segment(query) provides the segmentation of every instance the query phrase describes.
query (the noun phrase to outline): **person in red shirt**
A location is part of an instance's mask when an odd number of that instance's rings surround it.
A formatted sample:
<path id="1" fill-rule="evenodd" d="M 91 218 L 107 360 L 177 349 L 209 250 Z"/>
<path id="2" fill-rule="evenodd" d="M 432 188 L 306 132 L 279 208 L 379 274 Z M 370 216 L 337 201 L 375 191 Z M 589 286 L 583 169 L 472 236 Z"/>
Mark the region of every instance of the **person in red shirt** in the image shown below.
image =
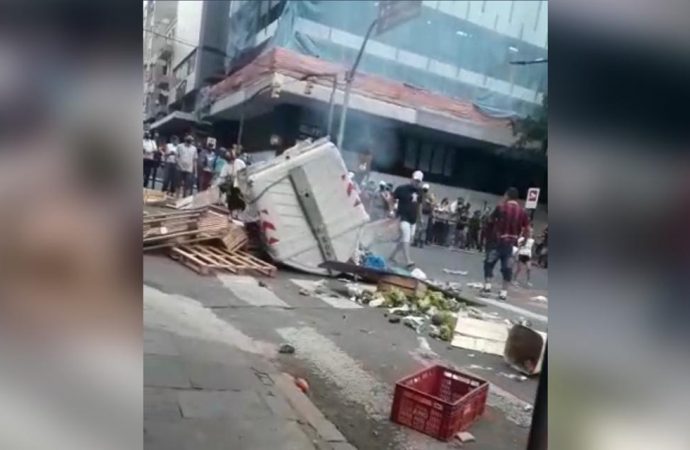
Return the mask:
<path id="1" fill-rule="evenodd" d="M 484 264 L 484 270 L 485 282 L 483 292 L 491 292 L 491 281 L 496 263 L 500 260 L 503 279 L 503 284 L 499 294 L 499 299 L 507 300 L 507 289 L 512 279 L 513 253 L 513 248 L 517 243 L 520 236 L 527 237 L 530 224 L 528 215 L 518 202 L 518 190 L 514 187 L 510 187 L 506 192 L 502 203 L 498 205 L 492 213 L 489 220 L 489 230 L 487 242 L 487 247 Z"/>

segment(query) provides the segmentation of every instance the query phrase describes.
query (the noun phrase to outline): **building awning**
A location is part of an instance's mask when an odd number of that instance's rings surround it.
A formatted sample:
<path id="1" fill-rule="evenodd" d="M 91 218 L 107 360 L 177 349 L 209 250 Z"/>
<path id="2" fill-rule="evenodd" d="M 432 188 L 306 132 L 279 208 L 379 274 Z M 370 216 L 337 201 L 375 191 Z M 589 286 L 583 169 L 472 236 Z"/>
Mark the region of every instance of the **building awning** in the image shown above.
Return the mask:
<path id="1" fill-rule="evenodd" d="M 514 142 L 509 120 L 491 117 L 481 113 L 471 102 L 442 96 L 391 80 L 366 74 L 360 72 L 355 79 L 349 104 L 350 109 L 380 117 L 461 136 L 496 145 L 509 146 Z M 339 67 L 331 63 L 283 49 L 275 49 L 260 56 L 254 61 L 211 88 L 210 96 L 215 100 L 210 107 L 210 116 L 236 120 L 241 114 L 246 117 L 263 109 L 270 109 L 271 104 L 286 102 L 300 104 L 317 102 L 328 106 L 331 95 L 331 80 L 320 76 L 306 82 L 305 75 L 309 73 L 338 73 Z M 341 83 L 335 93 L 335 105 L 342 105 L 344 91 Z M 269 92 L 272 86 L 282 86 L 279 99 L 271 99 Z M 310 94 L 306 94 L 308 82 Z"/>
<path id="2" fill-rule="evenodd" d="M 163 131 L 166 129 L 172 130 L 187 127 L 204 127 L 211 126 L 211 123 L 205 121 L 201 121 L 196 118 L 194 114 L 181 111 L 175 111 L 156 121 L 149 126 L 151 130 Z"/>

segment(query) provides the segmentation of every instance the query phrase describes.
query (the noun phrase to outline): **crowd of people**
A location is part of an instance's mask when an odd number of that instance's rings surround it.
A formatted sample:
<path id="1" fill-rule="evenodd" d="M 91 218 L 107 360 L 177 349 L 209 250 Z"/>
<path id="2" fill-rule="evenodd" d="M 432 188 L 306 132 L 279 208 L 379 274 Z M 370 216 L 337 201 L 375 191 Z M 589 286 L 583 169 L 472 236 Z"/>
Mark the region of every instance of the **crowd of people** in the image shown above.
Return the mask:
<path id="1" fill-rule="evenodd" d="M 499 299 L 506 300 L 508 284 L 516 284 L 519 276 L 524 274 L 526 285 L 531 286 L 531 268 L 533 264 L 547 268 L 548 242 L 548 227 L 543 231 L 538 244 L 534 238 L 532 225 L 527 213 L 518 201 L 518 190 L 513 187 L 509 188 L 500 202 L 491 209 L 485 202 L 481 209 L 472 209 L 472 205 L 461 197 L 451 202 L 445 197 L 438 202 L 428 183 L 423 183 L 423 172 L 414 171 L 411 182 L 396 187 L 384 181 L 367 181 L 359 190 L 364 204 L 373 221 L 396 216 L 399 223 L 399 239 L 389 261 L 395 265 L 397 255 L 402 251 L 404 258 L 404 266 L 411 271 L 415 266 L 410 255 L 410 247 L 433 244 L 467 250 L 476 250 L 485 253 L 484 269 L 485 277 L 484 291 L 490 293 L 494 267 L 500 262 L 503 281 L 499 294 Z M 351 180 L 357 181 L 356 174 L 352 173 Z"/>
<path id="2" fill-rule="evenodd" d="M 226 196 L 226 201 L 231 212 L 244 209 L 243 200 L 235 182 L 236 174 L 249 163 L 239 153 L 238 148 L 227 149 L 216 145 L 216 140 L 212 138 L 202 141 L 188 133 L 181 142 L 178 136 L 173 135 L 167 140 L 161 139 L 159 135 L 145 132 L 143 142 L 143 165 L 144 171 L 143 187 L 155 189 L 160 169 L 163 178 L 158 188 L 173 197 L 187 197 L 195 191 L 200 192 L 216 185 Z"/>

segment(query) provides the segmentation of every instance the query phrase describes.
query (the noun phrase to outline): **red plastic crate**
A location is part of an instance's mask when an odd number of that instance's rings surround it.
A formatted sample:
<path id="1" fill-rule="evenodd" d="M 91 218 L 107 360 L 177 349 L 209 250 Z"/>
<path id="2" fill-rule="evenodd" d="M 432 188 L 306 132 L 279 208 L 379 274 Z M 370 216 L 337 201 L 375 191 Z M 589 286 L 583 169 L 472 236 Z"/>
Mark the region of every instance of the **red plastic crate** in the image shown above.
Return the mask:
<path id="1" fill-rule="evenodd" d="M 457 433 L 468 429 L 484 412 L 489 386 L 486 381 L 440 365 L 435 365 L 400 380 L 396 384 L 391 416 L 391 420 L 443 441 L 448 441 Z"/>

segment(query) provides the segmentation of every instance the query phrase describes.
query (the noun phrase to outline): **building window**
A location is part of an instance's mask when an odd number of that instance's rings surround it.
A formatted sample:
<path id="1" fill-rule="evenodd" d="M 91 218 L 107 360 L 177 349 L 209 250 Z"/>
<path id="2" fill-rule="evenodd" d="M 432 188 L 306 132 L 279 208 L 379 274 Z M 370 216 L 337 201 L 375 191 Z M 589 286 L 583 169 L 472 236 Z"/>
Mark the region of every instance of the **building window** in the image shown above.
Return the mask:
<path id="1" fill-rule="evenodd" d="M 434 148 L 430 172 L 436 174 L 442 174 L 444 170 L 444 166 L 446 150 L 445 146 L 439 145 Z"/>
<path id="2" fill-rule="evenodd" d="M 408 138 L 406 141 L 405 153 L 404 162 L 404 167 L 408 169 L 414 169 L 416 168 L 418 153 L 418 146 L 416 141 L 412 139 Z"/>
<path id="3" fill-rule="evenodd" d="M 444 165 L 443 175 L 449 177 L 453 175 L 453 172 L 455 160 L 455 152 L 458 149 L 453 148 L 449 148 L 446 152 L 445 164 Z"/>
<path id="4" fill-rule="evenodd" d="M 421 144 L 421 148 L 419 160 L 418 169 L 424 172 L 429 172 L 431 162 L 432 154 L 432 146 L 429 142 L 425 142 Z"/>

